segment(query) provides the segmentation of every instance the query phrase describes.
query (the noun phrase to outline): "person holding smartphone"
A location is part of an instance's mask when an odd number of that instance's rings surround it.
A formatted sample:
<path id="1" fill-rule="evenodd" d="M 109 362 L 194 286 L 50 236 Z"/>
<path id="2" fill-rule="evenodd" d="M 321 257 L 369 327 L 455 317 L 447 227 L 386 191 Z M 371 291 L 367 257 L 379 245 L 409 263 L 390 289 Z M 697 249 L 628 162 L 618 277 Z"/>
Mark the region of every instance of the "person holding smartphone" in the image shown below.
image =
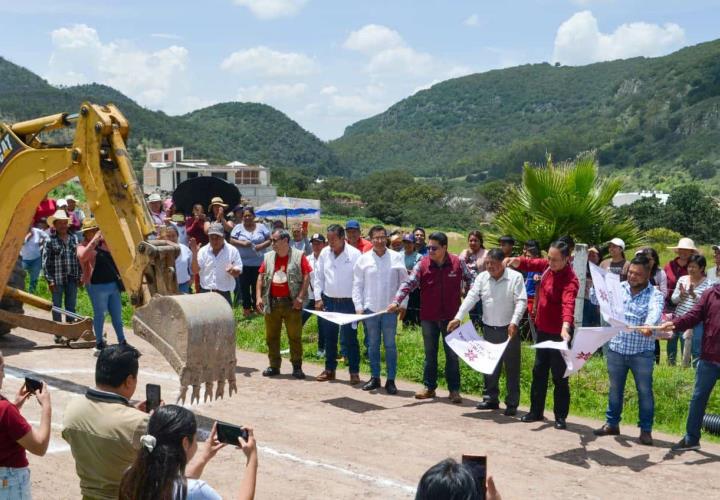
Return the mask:
<path id="1" fill-rule="evenodd" d="M 150 418 L 147 433 L 141 437 L 142 447 L 138 452 L 133 463 L 125 472 L 121 481 L 119 499 L 124 500 L 185 498 L 189 500 L 217 500 L 221 498 L 212 487 L 200 479 L 205 467 L 209 462 L 225 444 L 220 442 L 217 435 L 217 422 L 213 425 L 209 438 L 203 443 L 197 444 L 197 422 L 193 412 L 182 407 L 174 405 L 161 406 Z M 246 457 L 245 472 L 240 483 L 238 498 L 242 500 L 250 500 L 254 498 L 258 463 L 257 448 L 252 428 L 247 427 L 247 440 L 240 436 L 236 444 Z"/>
<path id="2" fill-rule="evenodd" d="M 20 388 L 12 402 L 0 394 L 0 498 L 30 498 L 31 494 L 30 472 L 26 452 L 39 456 L 44 456 L 49 446 L 51 417 L 52 410 L 49 390 L 47 384 L 43 382 L 41 388 L 32 392 L 25 384 Z M 24 403 L 34 394 L 41 407 L 40 425 L 36 428 L 30 425 L 20 412 Z M 0 390 L 4 379 L 4 359 L 0 351 Z"/>

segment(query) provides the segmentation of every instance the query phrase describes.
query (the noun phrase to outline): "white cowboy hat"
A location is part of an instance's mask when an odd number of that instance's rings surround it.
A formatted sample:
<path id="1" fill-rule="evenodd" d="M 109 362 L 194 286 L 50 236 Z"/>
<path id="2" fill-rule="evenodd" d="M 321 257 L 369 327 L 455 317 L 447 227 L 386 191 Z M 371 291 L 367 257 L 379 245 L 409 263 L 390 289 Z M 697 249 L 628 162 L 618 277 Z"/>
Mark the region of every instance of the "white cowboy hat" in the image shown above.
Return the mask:
<path id="1" fill-rule="evenodd" d="M 690 250 L 696 252 L 700 251 L 696 247 L 693 240 L 689 238 L 680 238 L 677 246 L 672 247 L 668 247 L 668 249 L 675 250 L 683 249 L 686 250 Z"/>
<path id="2" fill-rule="evenodd" d="M 151 193 L 148 198 L 148 202 L 161 202 L 162 200 L 161 196 L 157 193 Z"/>
<path id="3" fill-rule="evenodd" d="M 67 214 L 64 210 L 58 209 L 53 215 L 47 218 L 47 221 L 48 225 L 52 226 L 53 225 L 55 221 L 61 220 L 70 221 L 70 219 Z"/>

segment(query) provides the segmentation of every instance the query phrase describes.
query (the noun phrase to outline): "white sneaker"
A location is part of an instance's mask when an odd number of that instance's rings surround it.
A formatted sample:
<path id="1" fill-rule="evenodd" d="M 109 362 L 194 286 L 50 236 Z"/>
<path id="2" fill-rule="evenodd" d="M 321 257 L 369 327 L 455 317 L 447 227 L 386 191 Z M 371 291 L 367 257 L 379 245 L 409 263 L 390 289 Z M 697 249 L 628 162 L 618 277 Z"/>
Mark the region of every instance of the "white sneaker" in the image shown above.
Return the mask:
<path id="1" fill-rule="evenodd" d="M 102 351 L 102 349 L 95 347 L 93 350 L 93 356 L 97 358 Z"/>

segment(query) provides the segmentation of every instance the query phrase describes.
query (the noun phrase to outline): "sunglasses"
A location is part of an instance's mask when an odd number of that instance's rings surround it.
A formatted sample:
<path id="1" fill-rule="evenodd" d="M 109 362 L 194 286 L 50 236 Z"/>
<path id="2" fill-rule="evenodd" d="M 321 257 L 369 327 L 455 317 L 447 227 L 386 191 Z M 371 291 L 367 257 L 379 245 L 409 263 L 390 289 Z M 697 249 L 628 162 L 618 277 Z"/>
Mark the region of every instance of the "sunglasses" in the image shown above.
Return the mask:
<path id="1" fill-rule="evenodd" d="M 440 246 L 432 245 L 427 245 L 426 248 L 430 251 L 436 251 L 440 249 L 441 248 Z"/>

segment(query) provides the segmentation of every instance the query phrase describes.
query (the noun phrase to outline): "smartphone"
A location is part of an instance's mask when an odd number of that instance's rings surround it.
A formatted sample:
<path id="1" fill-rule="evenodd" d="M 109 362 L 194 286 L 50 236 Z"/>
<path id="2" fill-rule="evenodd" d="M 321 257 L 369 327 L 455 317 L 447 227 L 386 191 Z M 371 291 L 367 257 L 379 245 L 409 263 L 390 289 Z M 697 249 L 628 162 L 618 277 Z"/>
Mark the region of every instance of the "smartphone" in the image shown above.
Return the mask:
<path id="1" fill-rule="evenodd" d="M 238 446 L 239 444 L 238 437 L 242 437 L 246 442 L 248 438 L 248 432 L 245 428 L 218 421 L 217 424 L 217 437 L 219 442 Z"/>
<path id="2" fill-rule="evenodd" d="M 146 384 L 146 409 L 148 413 L 156 409 L 160 406 L 161 396 L 161 387 L 156 384 Z"/>
<path id="3" fill-rule="evenodd" d="M 480 498 L 484 499 L 486 494 L 487 463 L 487 456 L 465 455 L 462 455 L 462 463 L 473 475 Z"/>
<path id="4" fill-rule="evenodd" d="M 29 377 L 25 377 L 25 386 L 28 392 L 32 393 L 33 394 L 37 391 L 41 391 L 43 385 L 41 381 Z"/>

